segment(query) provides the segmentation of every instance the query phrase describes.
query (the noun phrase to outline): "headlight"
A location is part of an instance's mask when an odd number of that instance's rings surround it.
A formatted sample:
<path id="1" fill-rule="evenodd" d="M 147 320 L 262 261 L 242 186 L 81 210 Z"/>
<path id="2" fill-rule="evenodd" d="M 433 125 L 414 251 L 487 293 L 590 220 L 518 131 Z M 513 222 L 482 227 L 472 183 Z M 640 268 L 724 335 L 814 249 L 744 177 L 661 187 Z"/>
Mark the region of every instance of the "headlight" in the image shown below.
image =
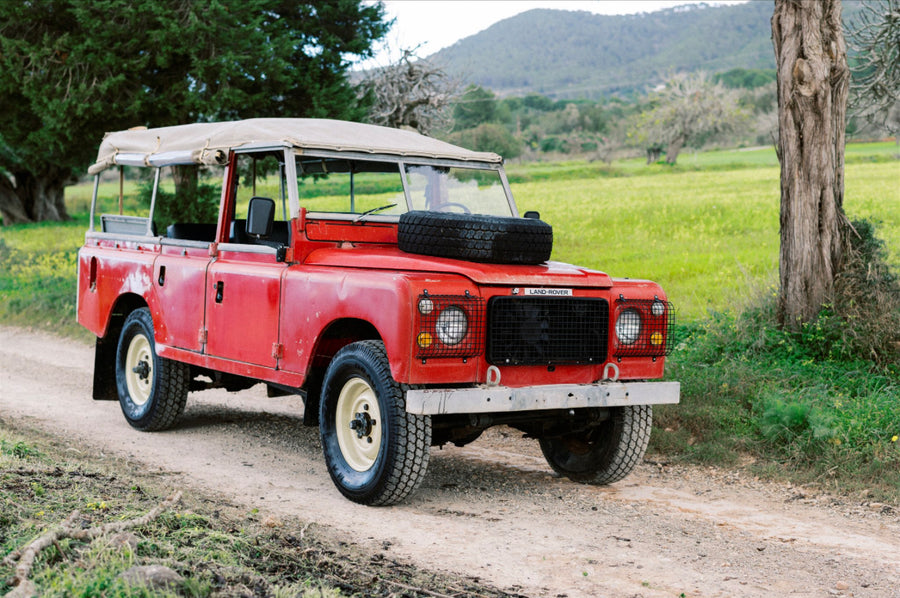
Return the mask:
<path id="1" fill-rule="evenodd" d="M 419 312 L 423 315 L 428 315 L 432 313 L 434 309 L 434 303 L 429 297 L 425 297 L 420 299 L 418 303 L 418 308 Z"/>
<path id="2" fill-rule="evenodd" d="M 629 308 L 622 311 L 617 318 L 615 326 L 616 335 L 621 343 L 627 345 L 633 344 L 638 340 L 641 330 L 641 318 L 639 312 L 633 308 Z"/>
<path id="3" fill-rule="evenodd" d="M 465 338 L 468 327 L 468 320 L 464 311 L 458 307 L 454 306 L 450 306 L 443 310 L 438 317 L 435 326 L 438 339 L 445 345 L 455 345 L 461 342 Z"/>

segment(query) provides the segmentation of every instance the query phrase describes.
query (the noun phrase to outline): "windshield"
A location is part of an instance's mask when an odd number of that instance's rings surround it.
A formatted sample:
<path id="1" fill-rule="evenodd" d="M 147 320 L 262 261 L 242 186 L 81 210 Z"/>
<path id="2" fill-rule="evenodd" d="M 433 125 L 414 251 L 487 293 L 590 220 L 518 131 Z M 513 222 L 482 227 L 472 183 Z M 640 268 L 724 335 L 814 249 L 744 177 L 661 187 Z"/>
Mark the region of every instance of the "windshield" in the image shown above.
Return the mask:
<path id="1" fill-rule="evenodd" d="M 398 162 L 297 155 L 297 186 L 300 205 L 313 213 L 352 216 L 366 215 L 397 216 L 411 210 L 420 210 L 504 216 L 513 216 L 513 210 L 508 200 L 499 171 L 494 169 L 428 165 L 406 164 L 401 168 Z M 405 190 L 410 194 L 408 202 Z"/>
<path id="2" fill-rule="evenodd" d="M 468 169 L 464 168 L 417 165 L 406 165 L 407 183 L 413 210 L 421 210 L 479 214 L 501 216 L 513 216 L 498 170 Z"/>

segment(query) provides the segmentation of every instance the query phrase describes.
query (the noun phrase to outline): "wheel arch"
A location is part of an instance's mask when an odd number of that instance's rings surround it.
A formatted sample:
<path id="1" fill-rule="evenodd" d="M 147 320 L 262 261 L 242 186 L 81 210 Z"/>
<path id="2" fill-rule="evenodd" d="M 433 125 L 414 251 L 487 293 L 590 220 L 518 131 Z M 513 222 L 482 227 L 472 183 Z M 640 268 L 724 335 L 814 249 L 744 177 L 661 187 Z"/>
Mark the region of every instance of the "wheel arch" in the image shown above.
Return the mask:
<path id="1" fill-rule="evenodd" d="M 115 371 L 116 354 L 120 333 L 126 319 L 134 310 L 147 307 L 147 303 L 143 297 L 134 293 L 124 293 L 118 297 L 111 307 L 107 318 L 103 336 L 97 336 L 95 344 L 94 369 L 92 392 L 93 400 L 118 400 Z"/>
<path id="2" fill-rule="evenodd" d="M 327 325 L 317 337 L 305 377 L 304 389 L 306 396 L 304 403 L 304 425 L 318 425 L 318 418 L 321 388 L 326 369 L 336 353 L 345 346 L 355 342 L 370 340 L 384 341 L 383 337 L 374 324 L 363 319 L 347 317 L 334 320 Z"/>

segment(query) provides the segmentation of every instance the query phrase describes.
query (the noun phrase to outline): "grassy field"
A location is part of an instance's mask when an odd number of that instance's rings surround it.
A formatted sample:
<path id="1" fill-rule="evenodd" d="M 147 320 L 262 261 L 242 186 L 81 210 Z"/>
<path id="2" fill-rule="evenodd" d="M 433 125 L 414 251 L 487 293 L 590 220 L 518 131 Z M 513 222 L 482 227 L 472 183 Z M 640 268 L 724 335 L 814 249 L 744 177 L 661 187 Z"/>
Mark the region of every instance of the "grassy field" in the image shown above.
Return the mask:
<path id="1" fill-rule="evenodd" d="M 780 196 L 778 167 L 758 167 L 729 170 L 674 172 L 663 175 L 644 175 L 544 181 L 517 184 L 513 187 L 521 210 L 537 210 L 554 228 L 554 259 L 601 269 L 612 275 L 652 279 L 660 282 L 685 319 L 693 320 L 705 316 L 708 310 L 720 311 L 743 305 L 748 296 L 754 297 L 777 283 Z M 873 218 L 880 221 L 879 233 L 888 245 L 893 262 L 900 265 L 900 162 L 849 164 L 846 169 L 845 208 L 850 218 Z"/>

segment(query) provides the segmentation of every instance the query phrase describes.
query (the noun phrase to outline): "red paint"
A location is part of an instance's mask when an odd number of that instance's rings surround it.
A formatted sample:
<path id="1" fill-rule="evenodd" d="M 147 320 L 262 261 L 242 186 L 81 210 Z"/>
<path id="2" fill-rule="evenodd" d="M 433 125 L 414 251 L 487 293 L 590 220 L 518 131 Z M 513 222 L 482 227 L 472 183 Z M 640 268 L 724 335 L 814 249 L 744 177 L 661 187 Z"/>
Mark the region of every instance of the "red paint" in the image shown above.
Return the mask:
<path id="1" fill-rule="evenodd" d="M 207 368 L 302 389 L 313 367 L 324 367 L 339 347 L 362 338 L 379 338 L 385 342 L 393 377 L 402 384 L 457 385 L 485 383 L 489 366 L 483 350 L 474 356 L 417 358 L 416 340 L 422 326 L 416 305 L 420 295 L 469 295 L 484 298 L 513 295 L 525 288 L 571 289 L 574 297 L 606 298 L 610 310 L 608 361 L 617 365 L 620 379 L 653 379 L 663 376 L 664 357 L 616 357 L 615 323 L 618 299 L 667 300 L 660 286 L 648 281 L 612 279 L 604 273 L 555 262 L 534 266 L 483 264 L 403 253 L 397 247 L 397 224 L 388 222 L 329 219 L 303 210 L 290 224 L 292 242 L 285 262 L 278 262 L 273 253 L 260 253 L 227 242 L 234 202 L 235 173 L 228 167 L 216 242 L 209 245 L 148 238 L 136 241 L 106 233 L 89 233 L 79 256 L 78 321 L 100 338 L 111 332 L 111 322 L 123 317 L 115 305 L 148 306 L 153 316 L 158 352 L 163 356 Z M 512 386 L 595 382 L 603 377 L 605 363 L 582 365 L 500 367 L 503 385 Z"/>

